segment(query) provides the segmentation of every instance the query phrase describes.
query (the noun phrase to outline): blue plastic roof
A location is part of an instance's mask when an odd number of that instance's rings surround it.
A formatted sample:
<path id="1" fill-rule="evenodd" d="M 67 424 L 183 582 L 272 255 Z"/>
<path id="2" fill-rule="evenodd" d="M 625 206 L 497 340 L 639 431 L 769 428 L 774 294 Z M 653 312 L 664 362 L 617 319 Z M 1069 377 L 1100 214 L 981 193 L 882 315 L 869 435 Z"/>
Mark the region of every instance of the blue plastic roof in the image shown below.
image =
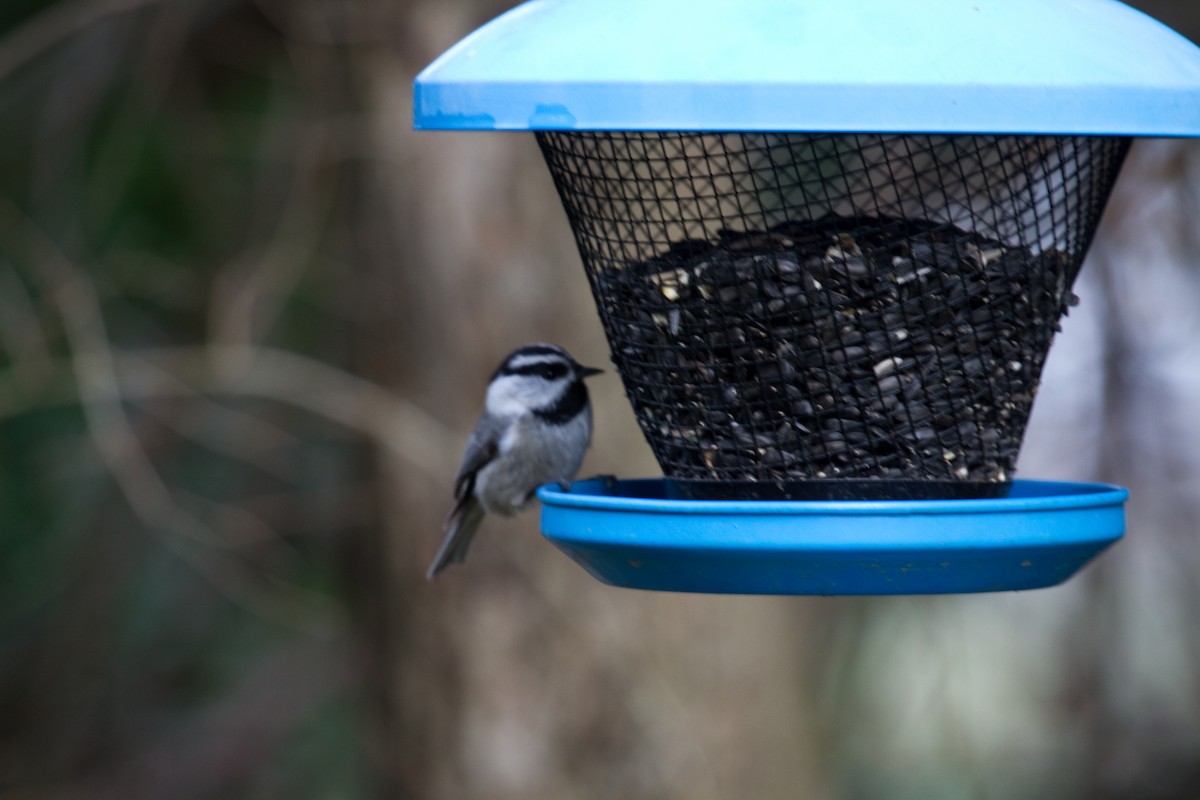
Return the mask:
<path id="1" fill-rule="evenodd" d="M 415 127 L 433 129 L 712 130 L 1113 134 L 1144 136 L 1200 136 L 1200 48 L 1158 22 L 1116 0 L 531 0 L 490 22 L 455 45 L 421 73 L 415 81 Z"/>

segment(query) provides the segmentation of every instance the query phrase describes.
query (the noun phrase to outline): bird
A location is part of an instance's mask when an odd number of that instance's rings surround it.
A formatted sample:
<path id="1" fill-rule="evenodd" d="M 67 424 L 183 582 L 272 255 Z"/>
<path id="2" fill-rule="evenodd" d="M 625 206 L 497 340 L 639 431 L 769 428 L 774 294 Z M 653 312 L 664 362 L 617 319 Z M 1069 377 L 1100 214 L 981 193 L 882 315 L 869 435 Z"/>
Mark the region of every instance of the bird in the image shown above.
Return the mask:
<path id="1" fill-rule="evenodd" d="M 487 388 L 484 409 L 469 438 L 460 467 L 454 481 L 455 503 L 444 524 L 445 537 L 425 576 L 431 581 L 449 565 L 463 562 L 476 531 L 487 513 L 511 516 L 528 506 L 541 484 L 566 483 L 575 476 L 589 447 L 592 431 L 592 408 L 584 380 L 604 370 L 579 364 L 567 351 L 557 345 L 540 342 L 521 346 L 506 357 L 492 375 Z"/>

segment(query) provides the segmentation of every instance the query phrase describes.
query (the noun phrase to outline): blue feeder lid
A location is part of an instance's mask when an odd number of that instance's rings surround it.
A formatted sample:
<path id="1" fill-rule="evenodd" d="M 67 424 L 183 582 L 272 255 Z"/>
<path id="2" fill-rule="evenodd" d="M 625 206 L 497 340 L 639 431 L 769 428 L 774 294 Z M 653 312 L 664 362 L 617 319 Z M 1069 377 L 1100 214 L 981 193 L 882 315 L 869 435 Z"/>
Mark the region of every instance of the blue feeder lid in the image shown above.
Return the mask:
<path id="1" fill-rule="evenodd" d="M 1162 24 L 1116 0 L 598 0 L 531 0 L 490 22 L 455 45 L 421 73 L 415 81 L 415 127 L 427 129 L 524 130 L 533 129 L 1094 134 L 1144 136 L 1200 136 L 1200 49 Z"/>
<path id="2" fill-rule="evenodd" d="M 606 482 L 595 479 L 573 483 L 566 492 L 554 485 L 540 488 L 543 534 L 600 580 L 621 587 L 711 593 L 832 595 L 857 594 L 925 594 L 1019 590 L 1047 587 L 1064 581 L 1124 534 L 1127 490 L 1110 485 L 1017 480 L 1006 498 L 973 500 L 895 501 L 686 501 L 670 499 L 663 479 Z"/>

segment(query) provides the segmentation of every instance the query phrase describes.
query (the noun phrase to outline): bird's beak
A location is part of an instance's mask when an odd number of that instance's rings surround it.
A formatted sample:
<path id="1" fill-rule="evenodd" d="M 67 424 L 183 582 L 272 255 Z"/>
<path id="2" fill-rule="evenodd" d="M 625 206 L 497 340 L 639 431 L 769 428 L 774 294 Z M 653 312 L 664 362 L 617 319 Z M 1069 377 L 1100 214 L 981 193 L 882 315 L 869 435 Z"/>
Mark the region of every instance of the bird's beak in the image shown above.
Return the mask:
<path id="1" fill-rule="evenodd" d="M 580 365 L 576 365 L 576 372 L 579 377 L 584 378 L 603 373 L 603 369 L 591 367 L 587 367 Z"/>

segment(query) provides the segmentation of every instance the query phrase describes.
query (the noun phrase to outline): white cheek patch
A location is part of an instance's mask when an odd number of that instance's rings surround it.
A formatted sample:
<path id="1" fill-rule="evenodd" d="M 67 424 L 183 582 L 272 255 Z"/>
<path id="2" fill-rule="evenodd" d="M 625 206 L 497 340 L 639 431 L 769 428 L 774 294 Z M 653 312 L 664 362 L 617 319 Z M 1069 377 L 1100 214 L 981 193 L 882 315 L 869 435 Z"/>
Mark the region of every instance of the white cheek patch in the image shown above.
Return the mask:
<path id="1" fill-rule="evenodd" d="M 553 391 L 546 391 L 551 387 L 543 380 L 516 376 L 512 376 L 494 382 L 487 392 L 487 408 L 490 413 L 499 416 L 513 417 L 521 415 L 546 404 L 559 392 L 559 386 L 553 386 Z"/>
<path id="2" fill-rule="evenodd" d="M 490 390 L 488 394 L 487 406 L 490 413 L 495 415 L 508 417 L 520 415 L 526 407 L 519 397 L 510 392 L 505 392 Z"/>

